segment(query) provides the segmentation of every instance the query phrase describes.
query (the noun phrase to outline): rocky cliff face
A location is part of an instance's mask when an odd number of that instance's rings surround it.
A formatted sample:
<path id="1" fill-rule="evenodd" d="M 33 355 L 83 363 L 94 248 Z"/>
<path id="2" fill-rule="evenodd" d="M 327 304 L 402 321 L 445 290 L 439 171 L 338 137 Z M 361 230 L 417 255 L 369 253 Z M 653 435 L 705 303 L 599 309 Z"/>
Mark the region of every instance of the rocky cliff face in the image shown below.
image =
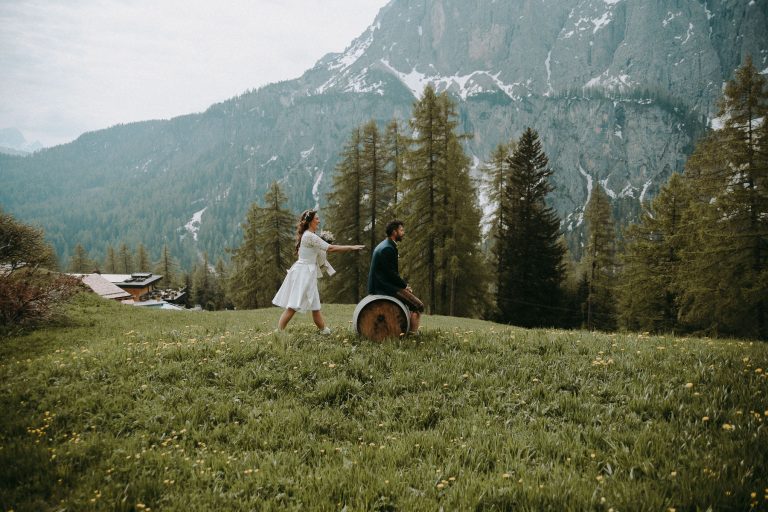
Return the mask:
<path id="1" fill-rule="evenodd" d="M 61 255 L 87 236 L 96 252 L 119 240 L 156 246 L 169 241 L 177 251 L 207 250 L 214 256 L 235 242 L 248 205 L 262 196 L 271 179 L 282 180 L 296 211 L 325 200 L 340 149 L 352 129 L 368 120 L 408 119 L 412 104 L 429 82 L 458 100 L 463 131 L 474 134 L 466 147 L 478 166 L 497 144 L 517 137 L 527 125 L 539 131 L 555 172 L 552 202 L 562 217 L 564 230 L 577 230 L 592 182 L 599 182 L 616 201 L 616 212 L 628 217 L 638 210 L 640 200 L 651 196 L 673 171 L 680 171 L 707 122 L 714 117 L 721 88 L 747 53 L 768 74 L 768 2 L 753 0 L 678 0 L 662 1 L 602 0 L 394 0 L 382 9 L 373 24 L 341 54 L 329 54 L 298 79 L 271 85 L 213 106 L 207 112 L 163 122 L 139 123 L 88 134 L 68 145 L 48 150 L 24 159 L 0 158 L 0 176 L 9 186 L 0 191 L 0 202 L 23 219 L 40 222 L 56 242 Z M 152 213 L 131 210 L 125 188 L 153 204 Z M 183 228 L 195 212 L 205 209 L 196 242 Z M 105 210 L 120 213 L 111 224 L 95 220 Z M 60 222 L 62 209 L 71 217 L 71 226 Z M 88 200 L 87 191 L 98 191 L 99 201 Z M 153 216 L 163 217 L 164 223 L 146 221 Z M 154 226 L 148 230 L 135 227 L 143 222 Z"/>
<path id="2" fill-rule="evenodd" d="M 723 82 L 749 52 L 761 65 L 767 66 L 766 29 L 768 3 L 744 0 L 716 1 L 683 0 L 638 2 L 626 0 L 537 0 L 507 2 L 488 0 L 406 0 L 392 2 L 380 12 L 374 24 L 342 54 L 325 57 L 308 76 L 328 78 L 316 90 L 304 89 L 314 94 L 330 90 L 385 92 L 386 86 L 376 71 L 396 76 L 417 95 L 427 81 L 452 91 L 463 98 L 487 91 L 502 91 L 515 101 L 530 96 L 549 97 L 568 89 L 597 88 L 619 91 L 648 89 L 662 91 L 705 115 L 710 114 Z"/>

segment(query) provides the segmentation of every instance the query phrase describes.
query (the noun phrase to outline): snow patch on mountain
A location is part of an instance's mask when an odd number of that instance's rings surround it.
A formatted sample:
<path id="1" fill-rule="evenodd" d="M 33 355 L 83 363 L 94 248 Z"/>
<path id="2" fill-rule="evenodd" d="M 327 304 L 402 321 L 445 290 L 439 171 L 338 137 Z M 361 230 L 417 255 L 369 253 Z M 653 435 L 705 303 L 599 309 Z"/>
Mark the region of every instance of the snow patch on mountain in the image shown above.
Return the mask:
<path id="1" fill-rule="evenodd" d="M 553 94 L 554 90 L 551 83 L 551 69 L 550 67 L 552 50 L 550 49 L 548 53 L 547 57 L 545 61 L 545 65 L 547 74 L 547 83 L 548 89 L 544 96 L 549 96 Z"/>
<path id="2" fill-rule="evenodd" d="M 379 81 L 372 83 L 367 83 L 367 76 L 368 68 L 364 68 L 360 73 L 350 78 L 347 84 L 344 88 L 344 92 L 367 93 L 373 92 L 382 96 L 386 93 L 383 88 L 385 82 Z"/>
<path id="3" fill-rule="evenodd" d="M 329 63 L 325 65 L 328 71 L 334 72 L 329 80 L 314 90 L 314 94 L 321 94 L 330 88 L 342 82 L 351 66 L 357 62 L 373 44 L 375 37 L 375 31 L 380 29 L 380 22 L 369 27 L 361 36 L 354 40 L 350 46 L 342 53 L 333 57 Z M 344 90 L 358 92 L 368 92 L 363 84 L 359 81 L 360 74 L 357 81 L 352 79 Z"/>
<path id="4" fill-rule="evenodd" d="M 315 149 L 315 145 L 312 146 L 312 147 L 306 150 L 300 152 L 302 160 L 303 159 L 305 159 L 309 157 Z"/>
<path id="5" fill-rule="evenodd" d="M 694 28 L 692 23 L 689 23 L 689 25 L 685 36 L 676 36 L 675 39 L 681 41 L 681 45 L 683 45 L 687 43 L 693 33 Z"/>
<path id="6" fill-rule="evenodd" d="M 319 195 L 319 187 L 325 172 L 321 170 L 317 175 L 312 187 L 312 195 L 315 201 L 315 209 L 319 208 L 320 193 Z"/>
<path id="7" fill-rule="evenodd" d="M 594 25 L 593 34 L 594 34 L 599 30 L 611 22 L 611 13 L 606 11 L 601 17 L 592 19 L 591 21 Z"/>
<path id="8" fill-rule="evenodd" d="M 616 199 L 617 195 L 613 190 L 609 188 L 608 183 L 608 178 L 604 179 L 599 182 L 606 193 L 611 199 Z"/>
<path id="9" fill-rule="evenodd" d="M 598 76 L 591 79 L 585 84 L 584 88 L 591 88 L 595 87 L 609 89 L 617 89 L 621 90 L 630 88 L 635 84 L 630 80 L 630 76 L 626 74 L 615 76 L 609 74 L 609 70 L 607 70 Z"/>
<path id="10" fill-rule="evenodd" d="M 194 213 L 190 221 L 186 223 L 184 227 L 188 233 L 190 233 L 195 241 L 197 241 L 203 213 L 208 208 L 206 207 L 201 210 Z"/>
<path id="11" fill-rule="evenodd" d="M 140 166 L 139 165 L 135 166 L 135 169 L 141 172 L 146 173 L 148 172 L 148 167 L 149 165 L 152 161 L 152 159 L 149 159 Z"/>
<path id="12" fill-rule="evenodd" d="M 328 69 L 331 70 L 345 69 L 349 67 L 357 61 L 373 43 L 375 30 L 379 27 L 375 25 L 368 28 L 364 34 L 353 41 L 353 42 L 335 61 L 328 65 Z"/>
<path id="13" fill-rule="evenodd" d="M 673 13 L 669 10 L 666 17 L 662 22 L 662 26 L 666 28 L 674 19 L 682 15 L 682 12 Z"/>
<path id="14" fill-rule="evenodd" d="M 482 84 L 483 81 L 492 83 L 496 89 L 500 90 L 516 102 L 522 98 L 515 89 L 524 85 L 520 83 L 506 84 L 499 79 L 501 72 L 494 74 L 486 70 L 480 70 L 464 75 L 442 76 L 438 74 L 430 75 L 418 71 L 414 68 L 406 74 L 394 68 L 388 60 L 382 58 L 380 62 L 408 88 L 416 98 L 420 97 L 425 87 L 430 84 L 439 92 L 449 90 L 465 100 L 469 97 L 485 92 L 493 92 L 494 88 L 490 89 Z M 525 85 L 531 85 L 529 80 Z"/>
<path id="15" fill-rule="evenodd" d="M 648 190 L 652 183 L 652 180 L 648 180 L 644 185 L 642 190 L 640 196 L 639 200 L 641 204 L 643 203 L 645 196 Z"/>
<path id="16" fill-rule="evenodd" d="M 622 190 L 619 194 L 620 199 L 621 198 L 628 197 L 634 198 L 635 187 L 632 186 L 630 182 L 627 182 L 627 185 Z"/>
<path id="17" fill-rule="evenodd" d="M 578 220 L 575 227 L 579 227 L 583 223 L 584 217 L 583 211 L 585 210 L 591 199 L 591 193 L 593 186 L 593 181 L 592 176 L 587 173 L 579 163 L 578 168 L 581 175 L 584 176 L 587 182 L 587 197 L 584 206 L 578 216 Z"/>

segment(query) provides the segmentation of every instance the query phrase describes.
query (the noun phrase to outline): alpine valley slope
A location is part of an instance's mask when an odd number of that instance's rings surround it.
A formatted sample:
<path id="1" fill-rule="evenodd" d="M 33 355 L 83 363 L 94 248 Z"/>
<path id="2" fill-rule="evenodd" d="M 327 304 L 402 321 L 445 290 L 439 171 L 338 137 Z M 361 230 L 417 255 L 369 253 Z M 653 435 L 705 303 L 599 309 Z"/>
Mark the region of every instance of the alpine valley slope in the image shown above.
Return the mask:
<path id="1" fill-rule="evenodd" d="M 681 171 L 696 141 L 714 117 L 722 86 L 749 53 L 762 73 L 768 73 L 768 2 L 759 0 L 393 0 L 380 11 L 373 24 L 341 54 L 329 54 L 297 79 L 269 85 L 209 107 L 208 111 L 167 120 L 132 123 L 85 134 L 71 143 L 41 151 L 24 158 L 0 154 L 0 205 L 22 220 L 42 226 L 64 262 L 78 242 L 99 258 L 108 244 L 143 242 L 156 258 L 164 242 L 187 265 L 204 250 L 213 259 L 240 241 L 240 225 L 251 202 L 260 201 L 270 181 L 281 180 L 294 210 L 323 205 L 342 146 L 353 128 L 372 118 L 384 123 L 395 117 L 407 121 L 413 103 L 428 82 L 452 94 L 459 104 L 461 130 L 474 135 L 465 145 L 478 167 L 498 144 L 518 137 L 527 125 L 538 130 L 554 171 L 552 200 L 576 249 L 582 216 L 592 183 L 599 182 L 615 201 L 615 210 L 624 220 L 635 215 L 642 199 L 651 197 L 673 171 Z"/>

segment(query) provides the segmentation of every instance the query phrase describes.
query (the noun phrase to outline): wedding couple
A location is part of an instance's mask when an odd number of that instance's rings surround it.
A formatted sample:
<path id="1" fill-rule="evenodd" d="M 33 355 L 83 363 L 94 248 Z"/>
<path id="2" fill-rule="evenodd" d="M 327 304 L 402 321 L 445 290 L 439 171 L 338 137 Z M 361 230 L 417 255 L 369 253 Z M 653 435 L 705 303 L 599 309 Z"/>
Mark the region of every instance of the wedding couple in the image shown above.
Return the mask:
<path id="1" fill-rule="evenodd" d="M 326 325 L 322 315 L 317 280 L 324 270 L 329 276 L 336 272 L 326 261 L 326 253 L 335 252 L 360 251 L 365 245 L 334 245 L 324 240 L 315 233 L 321 221 L 316 210 L 305 210 L 300 217 L 297 228 L 296 243 L 297 260 L 291 268 L 272 301 L 274 305 L 285 308 L 278 322 L 278 330 L 282 331 L 297 311 L 302 312 L 311 311 L 314 323 L 322 334 L 330 335 L 331 331 Z M 368 293 L 394 296 L 404 302 L 411 312 L 411 333 L 417 332 L 421 313 L 424 309 L 423 303 L 413 294 L 412 290 L 398 273 L 398 244 L 403 238 L 405 233 L 403 221 L 393 220 L 386 225 L 386 238 L 375 248 L 372 257 L 368 280 Z"/>

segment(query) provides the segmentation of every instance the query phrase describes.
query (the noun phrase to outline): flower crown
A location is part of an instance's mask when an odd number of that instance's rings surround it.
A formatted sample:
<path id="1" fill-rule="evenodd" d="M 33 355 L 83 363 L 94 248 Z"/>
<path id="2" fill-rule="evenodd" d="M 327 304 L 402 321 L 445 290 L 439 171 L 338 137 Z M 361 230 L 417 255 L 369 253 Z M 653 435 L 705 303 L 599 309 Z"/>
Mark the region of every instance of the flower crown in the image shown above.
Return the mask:
<path id="1" fill-rule="evenodd" d="M 311 221 L 317 213 L 316 210 L 306 210 L 306 211 L 302 213 L 301 219 L 301 222 L 311 222 Z"/>

